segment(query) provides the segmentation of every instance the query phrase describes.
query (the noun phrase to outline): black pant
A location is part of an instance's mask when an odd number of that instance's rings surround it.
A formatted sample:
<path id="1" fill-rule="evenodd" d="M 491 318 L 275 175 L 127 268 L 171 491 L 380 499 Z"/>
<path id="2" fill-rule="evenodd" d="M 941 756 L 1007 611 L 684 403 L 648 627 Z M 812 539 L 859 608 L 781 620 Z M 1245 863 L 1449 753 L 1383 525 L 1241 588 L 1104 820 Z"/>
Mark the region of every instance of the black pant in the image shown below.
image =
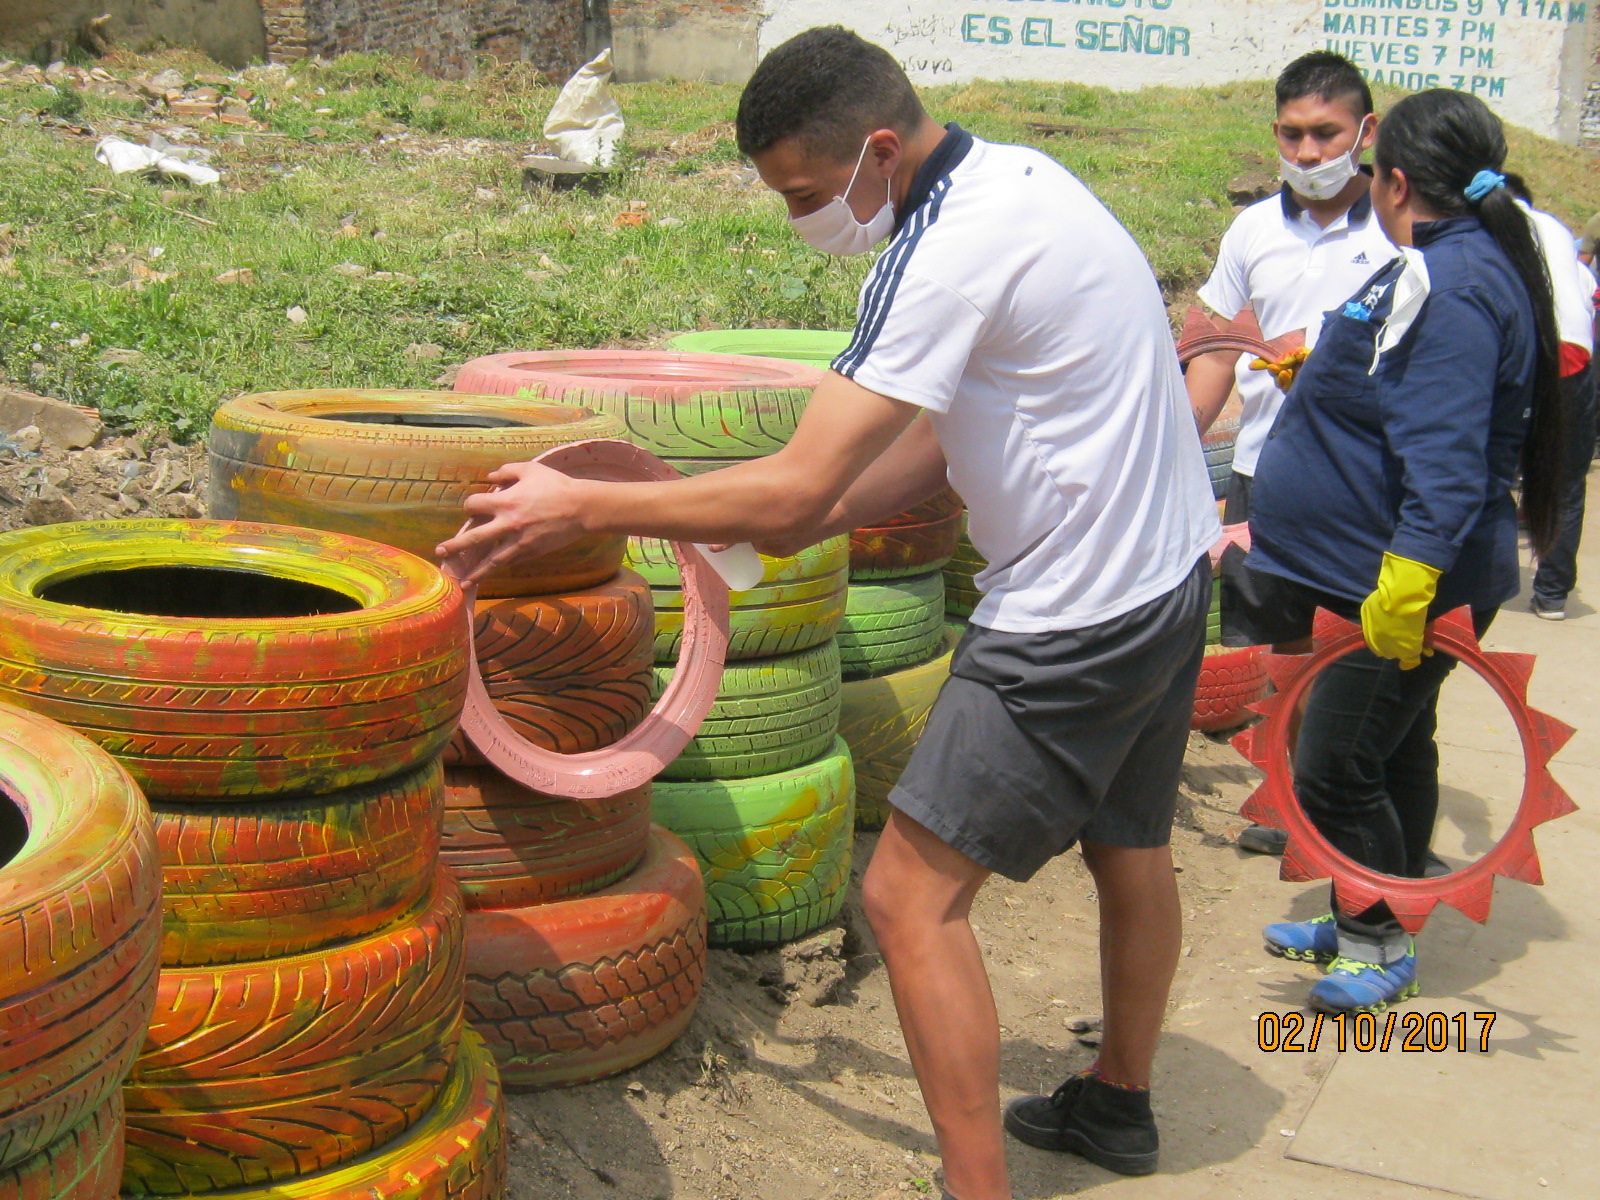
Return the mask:
<path id="1" fill-rule="evenodd" d="M 1310 820 L 1335 848 L 1362 865 L 1386 874 L 1417 878 L 1424 874 L 1438 807 L 1437 705 L 1441 686 L 1457 662 L 1443 652 L 1424 657 L 1419 667 L 1402 671 L 1397 660 L 1383 659 L 1362 648 L 1328 666 L 1313 683 L 1300 728 L 1293 765 L 1296 796 Z M 1354 918 L 1338 916 L 1341 931 L 1371 937 L 1400 932 L 1401 926 L 1382 900 Z M 1495 609 L 1474 613 L 1474 624 L 1480 637 L 1494 618 Z"/>
<path id="2" fill-rule="evenodd" d="M 1592 361 L 1584 370 L 1561 381 L 1562 399 L 1568 406 L 1572 423 L 1564 465 L 1561 527 L 1555 545 L 1539 562 L 1532 585 L 1533 597 L 1544 607 L 1561 608 L 1577 581 L 1577 559 L 1585 511 L 1587 475 L 1593 458 L 1596 435 L 1596 375 Z"/>

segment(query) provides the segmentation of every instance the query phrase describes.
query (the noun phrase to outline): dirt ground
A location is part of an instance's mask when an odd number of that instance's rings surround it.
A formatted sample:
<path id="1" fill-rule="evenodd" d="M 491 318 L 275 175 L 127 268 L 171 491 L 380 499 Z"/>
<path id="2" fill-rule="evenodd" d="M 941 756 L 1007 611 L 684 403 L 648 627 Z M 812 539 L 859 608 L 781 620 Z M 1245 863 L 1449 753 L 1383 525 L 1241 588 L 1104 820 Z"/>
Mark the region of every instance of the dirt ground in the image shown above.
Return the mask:
<path id="1" fill-rule="evenodd" d="M 510 1197 L 648 1200 L 799 1200 L 810 1197 L 868 1200 L 940 1192 L 935 1146 L 896 1021 L 885 970 L 860 917 L 855 890 L 833 937 L 805 942 L 802 955 L 713 950 L 702 1006 L 685 1036 L 661 1057 L 618 1079 L 561 1092 L 516 1096 L 507 1105 L 512 1139 Z M 1027 886 L 995 879 L 976 902 L 975 923 L 994 979 L 1003 1037 L 1003 1081 L 1007 1094 L 1053 1089 L 1065 1075 L 1093 1062 L 1094 1030 L 1076 1031 L 1099 1015 L 1096 906 L 1092 880 L 1075 852 L 1053 862 Z M 1228 746 L 1193 735 L 1173 841 L 1188 934 L 1169 1024 L 1181 1028 L 1188 980 L 1204 963 L 1211 970 L 1209 914 L 1239 887 L 1242 866 L 1262 874 L 1231 842 L 1256 773 Z M 1163 1069 L 1183 1072 L 1189 1095 L 1253 1089 L 1248 1068 L 1177 1033 L 1171 1035 Z M 1218 1122 L 1164 1122 L 1164 1162 L 1170 1166 L 1223 1160 L 1254 1143 L 1261 1129 L 1221 1130 Z M 1038 1162 L 1013 1166 L 1025 1195 L 1062 1195 L 1113 1176 L 1080 1161 L 1023 1152 Z M 856 889 L 876 839 L 866 833 L 856 843 Z M 837 960 L 819 940 L 843 950 Z"/>

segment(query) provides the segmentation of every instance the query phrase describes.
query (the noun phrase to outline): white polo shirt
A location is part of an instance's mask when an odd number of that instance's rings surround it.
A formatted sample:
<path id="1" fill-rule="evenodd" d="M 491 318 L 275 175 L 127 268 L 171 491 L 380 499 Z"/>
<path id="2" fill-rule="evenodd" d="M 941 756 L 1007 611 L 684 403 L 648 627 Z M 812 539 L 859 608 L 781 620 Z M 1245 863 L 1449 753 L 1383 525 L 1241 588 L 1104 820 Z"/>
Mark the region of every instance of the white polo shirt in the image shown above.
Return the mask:
<path id="1" fill-rule="evenodd" d="M 975 579 L 983 596 L 971 620 L 987 629 L 1023 633 L 1078 629 L 1117 617 L 1178 587 L 1221 533 L 1160 290 L 1137 244 L 1081 182 L 1050 158 L 1032 149 L 983 142 L 953 127 L 913 182 L 898 228 L 863 285 L 854 340 L 832 365 L 865 388 L 927 409 L 948 463 L 948 478 L 969 507 L 969 537 L 991 565 Z"/>
<path id="2" fill-rule="evenodd" d="M 1314 345 L 1325 312 L 1340 306 L 1398 253 L 1381 229 L 1368 194 L 1324 229 L 1299 205 L 1286 185 L 1279 194 L 1255 203 L 1239 214 L 1223 237 L 1214 271 L 1199 291 L 1200 301 L 1228 320 L 1248 306 L 1252 308 L 1267 340 L 1305 328 L 1308 345 Z M 1235 373 L 1243 409 L 1233 464 L 1234 471 L 1251 477 L 1284 397 L 1269 372 L 1249 370 L 1250 356 L 1241 354 Z"/>
<path id="3" fill-rule="evenodd" d="M 1552 287 L 1560 341 L 1594 352 L 1595 278 L 1577 256 L 1577 244 L 1572 234 L 1557 217 L 1519 201 L 1518 205 L 1528 214 L 1545 261 Z"/>

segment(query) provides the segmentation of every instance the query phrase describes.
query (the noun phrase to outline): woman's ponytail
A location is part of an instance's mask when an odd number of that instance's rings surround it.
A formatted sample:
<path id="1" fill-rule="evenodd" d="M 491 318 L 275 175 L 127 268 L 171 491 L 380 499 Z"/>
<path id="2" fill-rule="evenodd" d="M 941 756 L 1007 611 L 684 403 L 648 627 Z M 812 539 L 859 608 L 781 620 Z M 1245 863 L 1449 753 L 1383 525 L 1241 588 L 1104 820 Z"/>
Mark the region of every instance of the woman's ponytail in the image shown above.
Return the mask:
<path id="1" fill-rule="evenodd" d="M 1480 99 L 1461 92 L 1435 88 L 1402 98 L 1382 121 L 1374 160 L 1385 173 L 1399 167 L 1428 208 L 1443 218 L 1476 213 L 1522 279 L 1533 308 L 1536 328 L 1536 354 L 1530 427 L 1522 451 L 1522 509 L 1535 553 L 1544 555 L 1553 547 L 1560 526 L 1564 452 L 1568 422 L 1559 384 L 1559 340 L 1551 282 L 1533 225 L 1507 188 L 1500 172 L 1507 152 L 1501 122 Z"/>

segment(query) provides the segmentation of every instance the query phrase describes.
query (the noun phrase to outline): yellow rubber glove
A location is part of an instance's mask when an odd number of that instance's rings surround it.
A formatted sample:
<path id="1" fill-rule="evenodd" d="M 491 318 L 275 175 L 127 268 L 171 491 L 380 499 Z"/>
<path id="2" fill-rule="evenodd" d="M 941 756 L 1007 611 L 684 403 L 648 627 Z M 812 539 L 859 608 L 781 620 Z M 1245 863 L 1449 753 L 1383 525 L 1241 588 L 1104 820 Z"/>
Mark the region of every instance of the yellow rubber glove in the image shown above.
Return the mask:
<path id="1" fill-rule="evenodd" d="M 1428 609 L 1435 596 L 1440 570 L 1386 551 L 1376 588 L 1361 605 L 1361 623 L 1367 646 L 1380 657 L 1398 659 L 1403 670 L 1419 666 L 1423 655 L 1433 652 L 1422 648 Z"/>
<path id="2" fill-rule="evenodd" d="M 1285 354 L 1282 358 L 1271 362 L 1258 356 L 1250 365 L 1250 369 L 1269 371 L 1282 391 L 1287 393 L 1290 389 L 1298 371 L 1310 354 L 1310 349 L 1302 346 Z"/>

